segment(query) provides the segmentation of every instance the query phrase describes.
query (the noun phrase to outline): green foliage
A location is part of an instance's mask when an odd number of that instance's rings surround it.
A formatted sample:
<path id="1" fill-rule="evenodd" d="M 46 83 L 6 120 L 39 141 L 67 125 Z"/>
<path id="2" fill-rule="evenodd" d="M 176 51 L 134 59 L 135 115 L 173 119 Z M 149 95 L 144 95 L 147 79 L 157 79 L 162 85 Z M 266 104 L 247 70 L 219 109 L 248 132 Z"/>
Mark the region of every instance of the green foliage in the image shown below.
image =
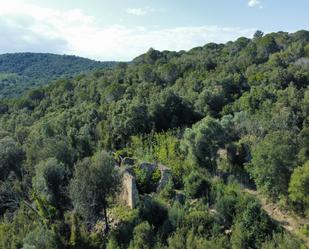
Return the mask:
<path id="1" fill-rule="evenodd" d="M 125 207 L 123 206 L 124 205 L 115 207 L 111 210 L 112 214 L 112 217 L 116 217 L 120 222 L 119 226 L 115 229 L 111 231 L 110 238 L 109 240 L 115 240 L 115 243 L 111 242 L 111 243 L 116 245 L 116 244 L 122 247 L 128 247 L 129 244 L 132 238 L 133 234 L 134 227 L 140 222 L 139 213 L 139 211 L 135 209 L 136 210 L 130 210 L 129 208 Z"/>
<path id="2" fill-rule="evenodd" d="M 194 235 L 195 234 L 191 231 L 190 231 L 187 233 L 184 229 L 180 229 L 169 238 L 168 243 L 169 246 L 167 247 L 170 249 L 190 249 L 188 248 L 200 249 L 205 248 L 206 244 L 205 245 L 205 240 Z"/>
<path id="3" fill-rule="evenodd" d="M 131 249 L 148 249 L 152 248 L 154 242 L 153 239 L 153 228 L 149 225 L 150 224 L 146 221 L 139 224 L 134 228 L 133 235 L 133 239 L 131 245 L 128 247 Z"/>
<path id="4" fill-rule="evenodd" d="M 40 226 L 39 225 L 36 229 L 27 234 L 23 241 L 23 245 L 22 249 L 31 249 L 35 248 L 46 249 L 60 249 L 61 247 L 59 243 L 58 239 L 55 233 L 52 231 Z"/>
<path id="5" fill-rule="evenodd" d="M 69 165 L 71 165 L 75 159 L 75 153 L 74 149 L 70 145 L 69 138 L 60 135 L 53 137 L 47 137 L 50 135 L 44 134 L 38 134 L 34 133 L 30 133 L 28 139 L 33 137 L 33 140 L 31 139 L 31 142 L 27 141 L 29 144 L 26 149 L 26 154 L 27 152 L 29 164 L 34 165 L 40 163 L 40 161 L 45 160 L 48 158 L 55 158 L 59 161 Z M 46 130 L 43 132 L 51 132 L 53 135 L 52 130 Z M 48 129 L 47 127 L 43 127 L 43 129 Z M 31 171 L 34 169 L 30 169 Z"/>
<path id="6" fill-rule="evenodd" d="M 75 210 L 87 221 L 94 223 L 100 216 L 102 210 L 106 210 L 108 203 L 108 198 L 116 194 L 119 186 L 119 175 L 114 166 L 113 158 L 107 153 L 103 151 L 97 154 L 92 158 L 86 158 L 75 166 L 75 172 L 70 184 L 70 195 L 72 199 Z"/>
<path id="7" fill-rule="evenodd" d="M 180 149 L 180 139 L 177 138 L 176 133 L 178 131 L 166 131 L 168 132 L 156 133 L 151 133 L 150 135 L 141 137 L 137 136 L 131 137 L 131 143 L 129 147 L 125 149 L 125 152 L 134 157 L 146 161 L 155 162 L 159 162 L 168 167 L 172 171 L 173 180 L 177 186 L 182 186 L 182 181 L 183 175 L 185 171 L 186 166 L 184 161 L 184 157 Z M 157 173 L 157 179 L 158 177 L 158 172 Z"/>
<path id="8" fill-rule="evenodd" d="M 36 230 L 49 243 L 55 239 L 61 248 L 88 249 L 141 247 L 166 248 L 279 248 L 283 246 L 299 248 L 294 236 L 281 235 L 280 225 L 275 225 L 258 204 L 240 189 L 244 187 L 255 187 L 274 201 L 283 200 L 278 205 L 303 216 L 307 211 L 307 162 L 309 158 L 308 141 L 309 83 L 308 52 L 309 32 L 304 30 L 294 33 L 281 32 L 268 34 L 257 32 L 252 40 L 244 37 L 224 44 L 212 43 L 186 51 L 175 52 L 151 50 L 128 63 L 119 63 L 113 68 L 103 68 L 74 77 L 70 76 L 99 67 L 113 66 L 72 57 L 37 54 L 0 55 L 0 94 L 7 96 L 18 95 L 27 88 L 29 92 L 15 99 L 1 99 L 0 107 L 0 248 L 9 249 L 23 248 L 23 238 L 28 238 L 24 247 L 33 248 L 29 238 L 36 243 L 43 242 L 34 234 Z M 136 167 L 140 204 L 136 209 L 118 208 L 121 204 L 115 196 L 119 186 L 118 166 L 111 154 L 132 158 L 139 163 L 164 164 L 171 172 L 172 178 L 159 193 L 155 192 L 160 175 L 158 169 L 150 175 Z M 57 78 L 58 80 L 47 86 L 42 86 Z M 304 226 L 303 237 L 308 237 Z"/>
<path id="9" fill-rule="evenodd" d="M 165 219 L 167 218 L 168 213 L 166 209 L 161 203 L 154 199 L 148 198 L 150 197 L 145 197 L 141 204 L 139 212 L 139 215 L 142 219 L 147 221 L 156 228 L 157 228 L 163 224 Z"/>
<path id="10" fill-rule="evenodd" d="M 0 180 L 4 180 L 8 177 L 11 172 L 14 172 L 17 176 L 21 176 L 21 164 L 24 158 L 24 153 L 20 146 L 18 144 L 13 138 L 9 137 L 5 137 L 1 139 L 0 140 L 0 169 L 1 173 Z"/>
<path id="11" fill-rule="evenodd" d="M 133 100 L 129 105 L 127 101 L 123 100 L 118 101 L 110 110 L 110 114 L 108 120 L 101 122 L 101 131 L 103 139 L 103 143 L 106 148 L 111 149 L 119 149 L 125 147 L 130 137 L 137 134 L 149 131 L 150 129 L 148 122 L 148 115 L 146 106 L 142 102 L 141 104 L 136 98 L 134 102 Z"/>
<path id="12" fill-rule="evenodd" d="M 0 215 L 2 215 L 6 213 L 6 212 L 11 213 L 13 213 L 19 208 L 20 204 L 20 196 L 22 193 L 23 187 L 22 183 L 15 178 L 13 177 L 7 180 L 8 181 L 0 182 Z"/>
<path id="13" fill-rule="evenodd" d="M 58 210 L 48 202 L 44 196 L 42 197 L 39 196 L 34 193 L 33 192 L 32 197 L 36 208 L 35 209 L 31 208 L 31 209 L 38 217 L 39 222 L 49 228 L 50 228 L 53 221 L 56 217 L 56 214 Z"/>
<path id="14" fill-rule="evenodd" d="M 140 193 L 146 193 L 151 191 L 149 182 L 148 181 L 147 173 L 146 169 L 144 169 L 138 166 L 136 166 L 133 168 L 136 179 L 137 187 L 139 189 Z"/>
<path id="15" fill-rule="evenodd" d="M 158 97 L 153 99 L 150 106 L 151 120 L 154 124 L 156 131 L 164 131 L 175 128 L 187 125 L 190 125 L 195 122 L 199 119 L 199 115 L 194 112 L 193 108 L 189 103 L 179 96 L 171 91 L 163 91 Z"/>
<path id="16" fill-rule="evenodd" d="M 69 77 L 81 73 L 88 72 L 97 68 L 112 67 L 116 64 L 113 62 L 99 62 L 79 57 L 73 56 L 38 53 L 16 53 L 14 54 L 4 54 L 0 55 L 0 98 L 7 98 L 18 97 L 30 89 L 47 84 L 51 81 L 63 77 Z"/>
<path id="17" fill-rule="evenodd" d="M 192 129 L 187 129 L 184 134 L 183 147 L 185 152 L 189 154 L 190 158 L 198 165 L 207 169 L 211 172 L 214 172 L 216 168 L 215 162 L 218 150 L 220 146 L 222 146 L 224 138 L 223 132 L 224 132 L 219 122 L 216 120 L 208 116 L 202 120 L 192 126 Z"/>
<path id="18" fill-rule="evenodd" d="M 290 177 L 296 162 L 296 143 L 292 135 L 287 132 L 283 131 L 269 134 L 259 143 L 255 147 L 252 152 L 252 160 L 248 168 L 258 187 L 266 194 L 272 197 L 277 198 L 281 194 L 286 194 L 288 190 L 288 186 Z"/>
<path id="19" fill-rule="evenodd" d="M 174 199 L 173 198 L 175 195 L 175 189 L 174 189 L 175 187 L 173 181 L 170 179 L 164 187 L 160 192 L 160 195 L 164 198 L 168 200 Z"/>
<path id="20" fill-rule="evenodd" d="M 184 179 L 184 190 L 186 194 L 189 198 L 199 198 L 205 196 L 207 197 L 208 194 L 210 189 L 210 185 L 206 178 L 202 175 L 202 172 L 194 171 L 186 177 Z"/>
<path id="21" fill-rule="evenodd" d="M 185 216 L 184 225 L 186 227 L 191 230 L 194 234 L 203 237 L 210 237 L 212 231 L 212 227 L 214 223 L 214 218 L 206 211 L 192 211 L 187 215 Z"/>
<path id="22" fill-rule="evenodd" d="M 64 209 L 61 207 L 65 206 L 66 200 L 65 190 L 68 172 L 63 164 L 59 162 L 54 158 L 50 158 L 45 161 L 40 161 L 42 162 L 35 166 L 35 175 L 32 180 L 34 191 L 36 191 L 41 198 L 45 198 L 51 205 L 56 206 L 60 210 Z"/>
<path id="23" fill-rule="evenodd" d="M 73 248 L 78 248 L 81 243 L 81 237 L 80 228 L 78 222 L 78 218 L 76 214 L 76 213 L 73 212 L 71 216 L 71 229 L 70 234 L 69 245 Z"/>
<path id="24" fill-rule="evenodd" d="M 23 239 L 30 231 L 34 230 L 36 225 L 35 225 L 33 213 L 29 212 L 29 210 L 23 205 L 20 206 L 20 207 L 15 214 L 15 215 L 12 221 L 8 220 L 10 219 L 5 219 L 1 220 L 0 225 L 0 248 L 3 249 L 17 249 L 22 247 L 23 243 Z"/>
<path id="25" fill-rule="evenodd" d="M 234 222 L 235 216 L 236 218 L 237 210 L 238 206 L 237 206 L 239 199 L 237 198 L 239 198 L 236 194 L 232 192 L 224 195 L 219 198 L 216 203 L 215 208 L 220 215 L 220 218 L 224 220 L 223 221 L 222 223 L 226 226 L 231 226 Z"/>
<path id="26" fill-rule="evenodd" d="M 214 238 L 209 240 L 207 240 L 203 237 L 198 236 L 191 230 L 187 232 L 185 229 L 179 229 L 169 238 L 168 243 L 168 248 L 171 249 L 202 249 L 206 248 L 221 249 L 226 249 L 230 248 L 228 238 L 223 236 Z"/>
<path id="27" fill-rule="evenodd" d="M 118 244 L 117 240 L 113 237 L 109 239 L 106 249 L 121 249 L 119 245 Z"/>
<path id="28" fill-rule="evenodd" d="M 153 172 L 151 176 L 151 182 L 154 183 L 152 184 L 156 186 L 158 184 L 160 179 L 161 179 L 161 172 L 157 167 Z"/>
<path id="29" fill-rule="evenodd" d="M 157 168 L 156 168 L 152 171 L 147 171 L 147 169 L 142 167 L 139 165 L 135 165 L 133 168 L 134 174 L 136 178 L 137 187 L 139 191 L 140 194 L 142 194 L 154 192 L 156 191 L 159 181 L 161 178 L 161 171 Z"/>
<path id="30" fill-rule="evenodd" d="M 243 212 L 238 216 L 235 224 L 234 224 L 232 229 L 233 231 L 231 240 L 233 249 L 257 248 L 261 247 L 262 243 L 271 238 L 272 232 L 276 230 L 276 225 L 272 221 L 256 202 L 249 202 Z"/>
<path id="31" fill-rule="evenodd" d="M 175 202 L 168 210 L 168 217 L 170 222 L 174 229 L 175 230 L 183 225 L 186 214 L 186 211 L 179 202 Z"/>
<path id="32" fill-rule="evenodd" d="M 302 249 L 304 248 L 302 244 L 299 240 L 287 233 L 279 233 L 274 235 L 272 239 L 263 243 L 261 249 Z"/>
<path id="33" fill-rule="evenodd" d="M 307 161 L 303 166 L 299 167 L 296 168 L 293 172 L 289 185 L 289 196 L 291 200 L 295 203 L 297 208 L 298 208 L 308 216 L 309 216 L 309 161 Z"/>

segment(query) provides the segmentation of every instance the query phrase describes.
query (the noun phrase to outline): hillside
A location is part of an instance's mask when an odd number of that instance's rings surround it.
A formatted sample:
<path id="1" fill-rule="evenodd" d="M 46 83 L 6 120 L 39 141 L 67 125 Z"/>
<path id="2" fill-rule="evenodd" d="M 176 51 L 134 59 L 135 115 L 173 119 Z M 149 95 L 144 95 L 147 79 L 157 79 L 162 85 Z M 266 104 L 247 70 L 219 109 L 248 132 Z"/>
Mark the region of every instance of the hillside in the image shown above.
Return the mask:
<path id="1" fill-rule="evenodd" d="M 75 56 L 61 55 L 41 53 L 16 53 L 12 54 L 4 54 L 0 55 L 0 98 L 7 98 L 16 97 L 21 95 L 30 89 L 48 84 L 51 81 L 60 78 L 70 77 L 81 73 L 85 73 L 95 69 L 109 67 L 113 67 L 114 62 L 100 62 Z"/>
<path id="2" fill-rule="evenodd" d="M 150 50 L 128 63 L 118 63 L 112 68 L 105 68 L 70 78 L 58 80 L 47 86 L 34 89 L 19 98 L 0 101 L 0 248 L 74 248 L 93 249 L 110 248 L 217 249 L 301 249 L 306 248 L 304 238 L 308 237 L 309 197 L 309 31 L 302 30 L 294 33 L 281 32 L 266 34 L 257 31 L 252 39 L 243 37 L 225 44 L 210 43 L 190 50 L 178 52 Z M 282 213 L 294 214 L 305 221 L 289 230 L 277 216 Z M 280 207 L 280 212 L 272 213 L 270 207 Z"/>

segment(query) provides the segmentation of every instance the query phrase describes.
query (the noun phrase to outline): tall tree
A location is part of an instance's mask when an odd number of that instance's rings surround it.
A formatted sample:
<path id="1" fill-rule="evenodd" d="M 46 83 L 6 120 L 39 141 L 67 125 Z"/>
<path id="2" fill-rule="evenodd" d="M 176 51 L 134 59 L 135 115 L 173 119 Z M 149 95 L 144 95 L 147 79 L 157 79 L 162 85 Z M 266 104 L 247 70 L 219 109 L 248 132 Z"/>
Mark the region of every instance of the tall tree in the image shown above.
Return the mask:
<path id="1" fill-rule="evenodd" d="M 109 230 L 107 212 L 108 202 L 108 198 L 114 195 L 118 190 L 120 183 L 119 173 L 115 167 L 114 161 L 111 155 L 104 151 L 97 154 L 92 158 L 87 158 L 77 164 L 76 167 L 73 178 L 70 184 L 70 195 L 72 199 L 75 210 L 90 224 L 94 224 L 100 217 L 103 210 L 103 216 L 106 225 L 105 232 L 107 233 Z"/>
<path id="2" fill-rule="evenodd" d="M 247 167 L 257 186 L 261 190 L 266 194 L 274 198 L 279 197 L 280 194 L 286 194 L 288 189 L 288 185 L 291 174 L 295 165 L 297 152 L 297 145 L 295 140 L 292 135 L 288 132 L 279 131 L 279 132 L 270 133 L 252 150 L 252 161 Z"/>
<path id="3" fill-rule="evenodd" d="M 21 164 L 24 158 L 24 152 L 14 139 L 10 137 L 5 137 L 1 139 L 0 140 L 0 172 L 1 172 L 0 176 L 0 180 L 5 180 L 11 172 L 14 172 L 17 176 L 21 177 L 22 173 L 22 171 Z"/>
<path id="4" fill-rule="evenodd" d="M 207 116 L 202 120 L 194 125 L 193 125 L 191 129 L 187 129 L 184 134 L 183 147 L 184 149 L 189 155 L 196 164 L 206 168 L 212 172 L 215 170 L 215 161 L 219 147 L 223 144 L 224 136 L 224 132 L 219 122 L 211 117 Z"/>
<path id="5" fill-rule="evenodd" d="M 65 189 L 67 181 L 68 172 L 65 167 L 63 163 L 61 163 L 54 158 L 50 158 L 44 161 L 35 166 L 35 175 L 32 180 L 34 190 L 35 190 L 40 197 L 46 199 L 49 203 L 57 208 L 62 215 L 63 207 L 67 205 L 65 205 L 67 199 L 66 194 L 66 189 Z"/>

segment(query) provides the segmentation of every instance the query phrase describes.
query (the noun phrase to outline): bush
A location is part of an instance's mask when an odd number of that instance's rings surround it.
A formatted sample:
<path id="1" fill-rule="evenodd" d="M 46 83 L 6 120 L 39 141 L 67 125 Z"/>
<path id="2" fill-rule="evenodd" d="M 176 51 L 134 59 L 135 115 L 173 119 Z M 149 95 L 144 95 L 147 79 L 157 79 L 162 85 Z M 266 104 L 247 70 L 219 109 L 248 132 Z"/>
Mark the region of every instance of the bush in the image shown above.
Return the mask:
<path id="1" fill-rule="evenodd" d="M 194 234 L 202 237 L 206 237 L 210 236 L 212 231 L 212 227 L 214 223 L 214 218 L 206 211 L 192 211 L 186 216 L 185 217 L 185 227 L 192 230 Z"/>
<path id="2" fill-rule="evenodd" d="M 153 171 L 151 175 L 147 175 L 147 170 L 142 168 L 137 165 L 133 167 L 134 172 L 136 179 L 137 187 L 139 191 L 140 194 L 144 194 L 148 193 L 155 192 L 159 181 L 161 178 L 161 173 L 159 169 L 157 168 Z"/>
<path id="3" fill-rule="evenodd" d="M 167 218 L 168 213 L 165 207 L 160 203 L 154 199 L 153 199 L 149 197 L 145 197 L 141 204 L 140 210 L 139 211 L 139 215 L 142 219 L 147 221 L 156 228 L 157 228 L 162 225 Z"/>
<path id="4" fill-rule="evenodd" d="M 154 238 L 153 229 L 147 221 L 146 221 L 137 225 L 134 229 L 133 236 L 133 240 L 130 245 L 129 248 L 132 249 L 148 249 L 152 248 L 154 242 Z"/>
<path id="5" fill-rule="evenodd" d="M 236 195 L 228 194 L 223 196 L 216 202 L 215 207 L 216 211 L 219 213 L 222 220 L 223 225 L 228 227 L 232 225 L 235 217 L 237 213 L 237 207 L 238 199 Z"/>
<path id="6" fill-rule="evenodd" d="M 60 244 L 56 235 L 54 232 L 43 227 L 39 226 L 34 230 L 26 235 L 26 236 L 23 241 L 23 245 L 22 249 L 34 249 L 38 248 L 43 249 L 56 249 L 61 248 Z"/>
<path id="7" fill-rule="evenodd" d="M 289 196 L 292 201 L 293 201 L 297 208 L 304 212 L 307 217 L 309 217 L 309 161 L 307 161 L 304 165 L 295 169 L 291 177 L 290 183 L 289 186 Z"/>
<path id="8" fill-rule="evenodd" d="M 185 153 L 189 155 L 193 163 L 202 167 L 207 168 L 210 172 L 214 172 L 216 168 L 216 164 L 217 152 L 219 148 L 223 145 L 224 139 L 224 131 L 220 123 L 216 120 L 208 116 L 193 125 L 191 129 L 186 129 L 184 135 L 182 143 L 182 147 Z"/>
<path id="9" fill-rule="evenodd" d="M 205 177 L 204 178 L 200 172 L 193 171 L 193 172 L 184 179 L 184 190 L 187 197 L 192 198 L 198 198 L 203 196 L 207 196 L 209 192 L 210 187 L 210 183 L 207 181 Z"/>
<path id="10" fill-rule="evenodd" d="M 236 222 L 232 228 L 233 231 L 231 239 L 233 249 L 246 249 L 248 248 L 257 249 L 261 247 L 262 243 L 271 238 L 272 234 L 277 230 L 277 226 L 273 222 L 261 208 L 259 204 L 254 201 L 249 201 L 249 202 L 244 210 L 237 218 Z"/>
<path id="11" fill-rule="evenodd" d="M 253 178 L 258 188 L 267 195 L 273 198 L 278 198 L 280 194 L 286 194 L 288 191 L 288 186 L 291 173 L 295 165 L 297 152 L 296 151 L 296 143 L 291 133 L 284 131 L 285 132 L 279 132 L 269 133 L 252 151 L 252 160 L 247 168 L 250 174 Z"/>
<path id="12" fill-rule="evenodd" d="M 261 249 L 302 249 L 304 248 L 299 240 L 292 236 L 286 233 L 281 234 L 281 233 L 277 234 L 274 234 L 273 238 L 270 240 L 263 243 Z"/>

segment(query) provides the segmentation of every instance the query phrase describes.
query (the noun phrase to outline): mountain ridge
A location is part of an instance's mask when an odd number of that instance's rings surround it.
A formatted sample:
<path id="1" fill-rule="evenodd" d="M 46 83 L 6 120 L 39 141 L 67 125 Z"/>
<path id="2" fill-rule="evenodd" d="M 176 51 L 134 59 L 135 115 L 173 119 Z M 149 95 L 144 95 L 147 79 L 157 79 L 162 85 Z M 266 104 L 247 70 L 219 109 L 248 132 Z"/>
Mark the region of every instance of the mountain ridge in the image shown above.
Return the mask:
<path id="1" fill-rule="evenodd" d="M 8 53 L 0 55 L 0 98 L 7 98 L 18 97 L 27 91 L 37 87 L 47 85 L 52 81 L 61 78 L 70 77 L 82 73 L 86 73 L 93 70 L 101 68 L 111 68 L 117 63 L 112 61 L 102 62 L 89 59 L 73 55 L 61 55 L 49 53 L 39 53 L 25 52 L 23 53 Z"/>

